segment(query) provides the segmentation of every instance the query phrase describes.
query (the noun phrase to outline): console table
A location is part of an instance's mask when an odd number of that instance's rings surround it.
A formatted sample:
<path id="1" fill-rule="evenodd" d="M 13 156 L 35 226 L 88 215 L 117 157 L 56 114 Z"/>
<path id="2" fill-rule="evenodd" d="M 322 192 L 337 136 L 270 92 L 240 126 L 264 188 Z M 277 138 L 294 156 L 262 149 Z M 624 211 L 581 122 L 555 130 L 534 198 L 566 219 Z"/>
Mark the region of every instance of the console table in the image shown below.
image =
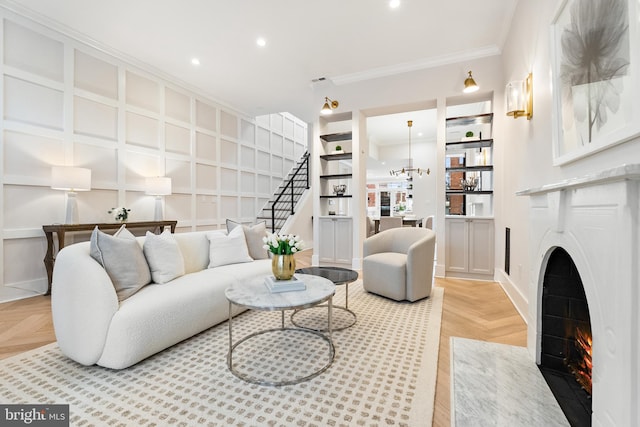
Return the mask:
<path id="1" fill-rule="evenodd" d="M 124 224 L 120 223 L 93 223 L 91 224 L 59 224 L 45 225 L 42 227 L 47 240 L 47 251 L 44 260 L 48 278 L 48 288 L 45 295 L 51 294 L 52 277 L 55 259 L 55 247 L 53 237 L 53 233 L 57 233 L 58 247 L 58 251 L 62 249 L 65 245 L 65 234 L 68 232 L 83 232 L 91 231 L 97 226 L 101 231 L 110 230 L 117 230 Z M 178 221 L 173 220 L 171 221 L 152 221 L 130 222 L 125 223 L 128 228 L 134 228 L 147 229 L 157 233 L 163 231 L 165 227 L 170 227 L 173 234 Z"/>

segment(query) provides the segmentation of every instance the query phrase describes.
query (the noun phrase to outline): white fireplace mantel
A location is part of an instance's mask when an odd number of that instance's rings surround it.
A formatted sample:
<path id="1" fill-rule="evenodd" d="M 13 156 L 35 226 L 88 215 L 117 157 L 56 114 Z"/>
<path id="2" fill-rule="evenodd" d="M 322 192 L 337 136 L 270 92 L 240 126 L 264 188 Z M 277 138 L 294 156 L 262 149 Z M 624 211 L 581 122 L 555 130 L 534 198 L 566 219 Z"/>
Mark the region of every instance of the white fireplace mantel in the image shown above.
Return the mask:
<path id="1" fill-rule="evenodd" d="M 621 426 L 640 425 L 640 328 L 640 164 L 630 164 L 540 187 L 521 191 L 516 194 L 530 197 L 530 250 L 532 268 L 529 275 L 528 350 L 538 364 L 541 351 L 541 303 L 543 279 L 549 257 L 555 248 L 561 247 L 569 253 L 581 277 L 589 307 L 593 340 L 593 384 L 592 405 L 594 426 Z"/>
<path id="2" fill-rule="evenodd" d="M 618 181 L 630 179 L 640 180 L 640 164 L 629 164 L 601 171 L 580 177 L 569 179 L 556 183 L 545 185 L 540 187 L 523 190 L 516 193 L 519 196 L 527 196 L 538 195 L 551 192 L 604 184 Z"/>

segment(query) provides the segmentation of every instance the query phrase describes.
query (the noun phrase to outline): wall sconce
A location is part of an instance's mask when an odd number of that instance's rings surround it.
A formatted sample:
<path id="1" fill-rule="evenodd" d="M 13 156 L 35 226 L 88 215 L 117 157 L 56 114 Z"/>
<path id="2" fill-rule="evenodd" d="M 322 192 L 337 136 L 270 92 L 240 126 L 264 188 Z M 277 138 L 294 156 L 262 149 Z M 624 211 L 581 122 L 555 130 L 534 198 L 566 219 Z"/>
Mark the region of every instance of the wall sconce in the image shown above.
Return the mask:
<path id="1" fill-rule="evenodd" d="M 332 114 L 334 108 L 335 109 L 339 106 L 339 102 L 335 100 L 332 100 L 327 97 L 325 97 L 325 102 L 321 110 L 321 114 L 323 115 L 327 115 Z"/>
<path id="2" fill-rule="evenodd" d="M 468 77 L 465 79 L 463 92 L 466 93 L 470 93 L 475 92 L 479 90 L 479 87 L 475 81 L 472 76 L 472 71 L 468 71 Z"/>
<path id="3" fill-rule="evenodd" d="M 515 119 L 519 117 L 527 117 L 527 121 L 532 118 L 533 110 L 532 81 L 532 73 L 529 73 L 525 80 L 509 82 L 506 87 L 505 91 L 506 103 L 506 112 L 507 116 L 511 116 Z"/>
<path id="4" fill-rule="evenodd" d="M 154 221 L 162 221 L 163 217 L 162 196 L 169 195 L 172 193 L 172 185 L 171 178 L 167 177 L 150 177 L 146 179 L 146 194 L 155 196 L 155 200 Z"/>
<path id="5" fill-rule="evenodd" d="M 53 189 L 66 191 L 66 201 L 65 224 L 77 224 L 79 220 L 76 196 L 76 191 L 89 191 L 91 188 L 91 169 L 63 166 L 53 166 L 51 173 L 51 188 Z"/>

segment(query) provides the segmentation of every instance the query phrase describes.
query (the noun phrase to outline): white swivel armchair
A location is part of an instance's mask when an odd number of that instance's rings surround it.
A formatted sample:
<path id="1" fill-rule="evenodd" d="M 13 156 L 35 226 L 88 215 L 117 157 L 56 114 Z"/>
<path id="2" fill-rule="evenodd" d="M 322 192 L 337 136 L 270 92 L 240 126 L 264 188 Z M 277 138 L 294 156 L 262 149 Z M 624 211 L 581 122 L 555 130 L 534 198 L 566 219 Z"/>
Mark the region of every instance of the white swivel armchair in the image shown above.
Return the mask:
<path id="1" fill-rule="evenodd" d="M 366 291 L 390 298 L 399 301 L 407 300 L 412 302 L 430 296 L 433 278 L 433 268 L 435 252 L 435 232 L 429 229 L 410 227 L 388 229 L 364 240 L 363 255 L 363 286 Z"/>

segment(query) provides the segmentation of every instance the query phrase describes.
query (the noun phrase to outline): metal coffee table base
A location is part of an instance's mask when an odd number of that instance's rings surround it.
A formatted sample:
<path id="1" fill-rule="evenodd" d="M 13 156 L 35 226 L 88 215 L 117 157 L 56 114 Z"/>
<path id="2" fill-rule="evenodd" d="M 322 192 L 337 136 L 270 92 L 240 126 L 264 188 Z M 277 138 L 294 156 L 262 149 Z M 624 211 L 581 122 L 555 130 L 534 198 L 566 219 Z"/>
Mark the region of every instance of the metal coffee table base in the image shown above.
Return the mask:
<path id="1" fill-rule="evenodd" d="M 290 319 L 292 324 L 303 330 L 306 330 L 310 332 L 327 332 L 329 328 L 314 328 L 307 326 L 301 324 L 295 320 L 295 315 L 303 311 L 309 309 L 303 309 L 301 310 L 295 310 L 291 315 Z M 357 317 L 355 313 L 346 307 L 334 306 L 333 309 L 336 310 L 341 310 L 346 312 L 350 314 L 353 318 L 351 322 L 344 326 L 338 327 L 334 327 L 332 331 L 340 331 L 352 327 L 357 321 Z M 314 308 L 325 307 L 324 305 L 322 306 L 311 307 Z"/>
<path id="2" fill-rule="evenodd" d="M 333 309 L 341 310 L 346 312 L 350 314 L 353 318 L 351 322 L 344 326 L 340 327 L 332 327 L 332 331 L 340 331 L 351 327 L 356 324 L 357 320 L 357 316 L 353 311 L 348 308 L 348 289 L 349 283 L 345 283 L 345 307 L 333 306 Z M 320 307 L 327 307 L 324 305 L 320 305 L 312 307 L 296 310 L 292 313 L 290 319 L 292 323 L 299 328 L 311 331 L 320 332 L 327 332 L 330 328 L 312 328 L 308 326 L 301 325 L 301 324 L 295 321 L 295 315 L 301 311 L 315 308 Z"/>
<path id="3" fill-rule="evenodd" d="M 349 297 L 349 284 L 357 280 L 358 276 L 357 272 L 346 268 L 329 266 L 314 266 L 297 269 L 296 273 L 313 275 L 323 277 L 331 281 L 336 285 L 345 285 L 345 303 L 344 307 L 334 306 L 334 308 L 344 311 L 350 314 L 352 320 L 345 325 L 338 327 L 332 326 L 334 331 L 339 331 L 353 326 L 357 321 L 357 317 L 355 313 L 349 309 L 348 301 Z M 296 310 L 291 316 L 291 322 L 296 326 L 306 329 L 319 332 L 324 332 L 328 329 L 310 327 L 302 325 L 299 319 L 297 323 L 295 319 L 296 314 L 303 310 Z"/>
<path id="4" fill-rule="evenodd" d="M 332 365 L 335 355 L 335 348 L 331 336 L 332 329 L 331 325 L 332 313 L 332 309 L 338 307 L 333 307 L 331 298 L 329 298 L 328 304 L 321 307 L 328 307 L 328 319 L 329 325 L 328 330 L 328 336 L 318 331 L 311 330 L 307 328 L 293 328 L 284 326 L 284 310 L 282 310 L 281 327 L 264 330 L 247 335 L 234 344 L 232 340 L 232 303 L 229 304 L 229 351 L 227 357 L 227 364 L 230 372 L 237 377 L 247 382 L 259 385 L 270 386 L 282 386 L 298 384 L 311 379 L 319 375 L 328 369 Z M 285 332 L 292 331 L 298 333 L 306 333 L 316 335 L 320 337 L 328 343 L 329 353 L 328 361 L 325 365 L 307 376 L 290 380 L 276 381 L 263 380 L 249 376 L 238 371 L 233 366 L 233 352 L 236 347 L 246 341 L 264 334 L 271 333 Z"/>

